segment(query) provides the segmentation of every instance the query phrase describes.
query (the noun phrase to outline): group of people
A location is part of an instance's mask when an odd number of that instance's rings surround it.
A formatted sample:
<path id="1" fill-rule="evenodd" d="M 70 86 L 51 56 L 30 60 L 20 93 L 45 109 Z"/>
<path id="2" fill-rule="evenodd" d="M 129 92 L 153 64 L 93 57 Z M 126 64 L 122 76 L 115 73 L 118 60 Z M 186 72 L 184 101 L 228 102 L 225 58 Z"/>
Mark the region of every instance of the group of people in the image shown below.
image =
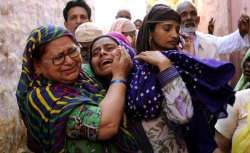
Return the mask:
<path id="1" fill-rule="evenodd" d="M 235 71 L 233 64 L 223 61 L 216 60 L 218 54 L 230 53 L 243 48 L 249 47 L 249 17 L 245 15 L 241 16 L 238 30 L 231 34 L 223 37 L 218 37 L 197 32 L 199 17 L 195 7 L 190 1 L 185 1 L 179 4 L 176 11 L 167 5 L 159 4 L 153 6 L 143 19 L 141 25 L 131 22 L 131 14 L 126 10 L 119 11 L 109 32 L 105 33 L 91 21 L 91 10 L 85 1 L 79 0 L 75 1 L 69 1 L 63 11 L 66 29 L 55 25 L 42 26 L 35 29 L 29 35 L 23 55 L 22 70 L 16 94 L 20 111 L 27 130 L 27 145 L 32 152 L 40 153 L 73 153 L 77 152 L 110 153 L 180 153 L 221 153 L 229 151 L 247 153 L 250 146 L 248 137 L 250 128 L 248 110 L 250 110 L 250 104 L 247 97 L 250 90 L 241 90 L 249 87 L 250 69 L 249 52 L 243 60 L 243 75 L 237 87 L 241 92 L 235 94 L 234 90 L 228 83 Z M 232 147 L 230 143 L 233 138 Z M 240 130 L 238 125 L 240 120 Z M 228 129 L 229 124 L 232 128 Z"/>

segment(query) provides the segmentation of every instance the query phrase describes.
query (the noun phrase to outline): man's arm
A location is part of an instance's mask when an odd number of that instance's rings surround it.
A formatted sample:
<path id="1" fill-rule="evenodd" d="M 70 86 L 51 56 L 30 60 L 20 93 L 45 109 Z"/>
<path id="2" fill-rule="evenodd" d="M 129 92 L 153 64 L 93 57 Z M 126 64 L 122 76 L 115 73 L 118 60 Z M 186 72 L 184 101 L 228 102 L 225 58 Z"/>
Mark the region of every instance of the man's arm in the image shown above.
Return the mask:
<path id="1" fill-rule="evenodd" d="M 208 34 L 197 33 L 202 37 L 206 39 L 206 40 L 211 42 L 215 44 L 217 48 L 217 53 L 220 54 L 224 54 L 231 53 L 235 51 L 238 51 L 244 48 L 248 48 L 250 47 L 249 34 L 248 34 L 250 30 L 249 18 L 250 17 L 246 15 L 242 15 L 240 18 L 238 26 L 239 29 L 232 33 L 228 35 L 221 37 Z"/>

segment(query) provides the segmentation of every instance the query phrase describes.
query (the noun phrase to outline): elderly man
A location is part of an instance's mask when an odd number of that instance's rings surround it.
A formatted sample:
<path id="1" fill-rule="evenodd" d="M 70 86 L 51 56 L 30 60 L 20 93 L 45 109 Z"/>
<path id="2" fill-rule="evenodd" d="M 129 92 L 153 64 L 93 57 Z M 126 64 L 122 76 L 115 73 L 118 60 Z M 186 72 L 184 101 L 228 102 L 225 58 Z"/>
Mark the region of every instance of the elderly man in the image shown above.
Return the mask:
<path id="1" fill-rule="evenodd" d="M 85 1 L 79 0 L 70 0 L 66 5 L 63 11 L 64 20 L 65 20 L 64 24 L 65 26 L 70 32 L 75 33 L 76 28 L 81 24 L 87 22 L 89 22 L 91 19 L 91 10 L 87 3 Z"/>
<path id="2" fill-rule="evenodd" d="M 132 16 L 131 18 L 131 14 L 130 11 L 125 9 L 122 9 L 118 11 L 116 16 L 116 20 L 118 18 L 126 18 L 130 20 L 131 20 Z"/>
<path id="3" fill-rule="evenodd" d="M 196 7 L 190 2 L 188 1 L 184 1 L 177 6 L 177 12 L 180 14 L 181 18 L 181 32 L 190 36 L 192 40 L 191 41 L 193 46 L 193 50 L 192 54 L 202 58 L 217 58 L 219 53 L 220 54 L 225 54 L 240 50 L 244 48 L 248 48 L 250 45 L 248 33 L 249 31 L 249 16 L 243 15 L 241 17 L 238 26 L 239 29 L 232 33 L 223 37 L 219 37 L 207 34 L 199 33 L 201 32 L 196 31 L 200 20 L 200 17 L 198 16 Z"/>

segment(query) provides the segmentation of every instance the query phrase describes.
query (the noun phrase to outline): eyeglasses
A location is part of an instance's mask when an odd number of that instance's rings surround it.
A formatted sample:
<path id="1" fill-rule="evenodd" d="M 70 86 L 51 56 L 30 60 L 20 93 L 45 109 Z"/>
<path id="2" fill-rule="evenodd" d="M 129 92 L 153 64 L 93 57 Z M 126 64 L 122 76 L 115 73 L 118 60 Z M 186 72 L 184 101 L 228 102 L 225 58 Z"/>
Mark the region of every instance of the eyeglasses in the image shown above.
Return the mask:
<path id="1" fill-rule="evenodd" d="M 75 46 L 71 48 L 70 48 L 66 54 L 62 53 L 61 53 L 58 55 L 52 58 L 52 63 L 57 66 L 63 64 L 65 61 L 65 57 L 68 56 L 72 59 L 74 59 L 79 58 L 80 52 L 80 48 L 76 46 Z"/>

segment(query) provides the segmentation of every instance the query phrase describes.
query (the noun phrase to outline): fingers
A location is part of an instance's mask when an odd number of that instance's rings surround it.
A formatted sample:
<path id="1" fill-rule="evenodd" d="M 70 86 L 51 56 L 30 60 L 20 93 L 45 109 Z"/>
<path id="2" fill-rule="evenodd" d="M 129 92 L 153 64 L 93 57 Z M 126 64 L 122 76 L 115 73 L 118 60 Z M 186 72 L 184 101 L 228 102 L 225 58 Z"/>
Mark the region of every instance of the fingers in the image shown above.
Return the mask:
<path id="1" fill-rule="evenodd" d="M 113 77 L 117 78 L 121 78 L 126 79 L 127 76 L 132 67 L 132 61 L 128 53 L 125 48 L 124 48 L 120 46 L 118 47 L 117 48 L 115 52 L 113 61 L 112 66 L 112 71 Z"/>
<path id="2" fill-rule="evenodd" d="M 209 21 L 209 23 L 213 23 L 213 17 L 211 17 Z"/>
<path id="3" fill-rule="evenodd" d="M 240 22 L 247 23 L 249 23 L 250 20 L 248 15 L 242 14 L 240 18 Z"/>
<path id="4" fill-rule="evenodd" d="M 113 62 L 119 62 L 119 61 L 121 57 L 121 48 L 119 45 L 116 50 L 113 55 L 114 55 L 114 59 Z"/>
<path id="5" fill-rule="evenodd" d="M 240 18 L 241 19 L 249 19 L 249 16 L 246 14 L 242 14 Z"/>
<path id="6" fill-rule="evenodd" d="M 215 23 L 215 19 L 213 17 L 213 23 L 212 21 L 213 25 Z"/>
<path id="7" fill-rule="evenodd" d="M 119 49 L 120 53 L 120 55 L 119 64 L 128 65 L 132 65 L 132 61 L 130 56 L 128 52 L 127 52 L 125 48 L 120 46 L 118 49 Z"/>
<path id="8" fill-rule="evenodd" d="M 215 21 L 214 17 L 211 17 L 209 21 L 210 24 L 214 24 L 215 22 Z"/>
<path id="9" fill-rule="evenodd" d="M 145 61 L 147 56 L 146 55 L 144 52 L 141 53 L 135 56 L 135 60 L 136 59 L 140 61 Z"/>
<path id="10" fill-rule="evenodd" d="M 131 59 L 129 54 L 128 51 L 125 51 L 127 50 L 123 47 L 120 48 L 121 58 L 124 60 L 130 60 Z"/>
<path id="11" fill-rule="evenodd" d="M 121 53 L 124 57 L 131 59 L 129 54 L 127 50 L 126 52 L 126 50 L 123 46 L 121 49 L 122 50 Z"/>
<path id="12" fill-rule="evenodd" d="M 141 60 L 150 64 L 156 65 L 160 62 L 162 61 L 160 60 L 165 60 L 166 58 L 161 52 L 157 51 L 146 51 L 141 53 L 135 57 L 136 59 Z"/>
<path id="13" fill-rule="evenodd" d="M 248 15 L 243 15 L 245 14 L 241 15 L 240 19 L 238 23 L 238 25 L 239 31 L 242 37 L 244 37 L 244 35 L 250 32 L 249 28 L 250 30 L 250 20 Z"/>
<path id="14" fill-rule="evenodd" d="M 134 57 L 136 58 L 145 58 L 153 52 L 151 51 L 146 51 L 142 52 L 139 54 Z"/>

